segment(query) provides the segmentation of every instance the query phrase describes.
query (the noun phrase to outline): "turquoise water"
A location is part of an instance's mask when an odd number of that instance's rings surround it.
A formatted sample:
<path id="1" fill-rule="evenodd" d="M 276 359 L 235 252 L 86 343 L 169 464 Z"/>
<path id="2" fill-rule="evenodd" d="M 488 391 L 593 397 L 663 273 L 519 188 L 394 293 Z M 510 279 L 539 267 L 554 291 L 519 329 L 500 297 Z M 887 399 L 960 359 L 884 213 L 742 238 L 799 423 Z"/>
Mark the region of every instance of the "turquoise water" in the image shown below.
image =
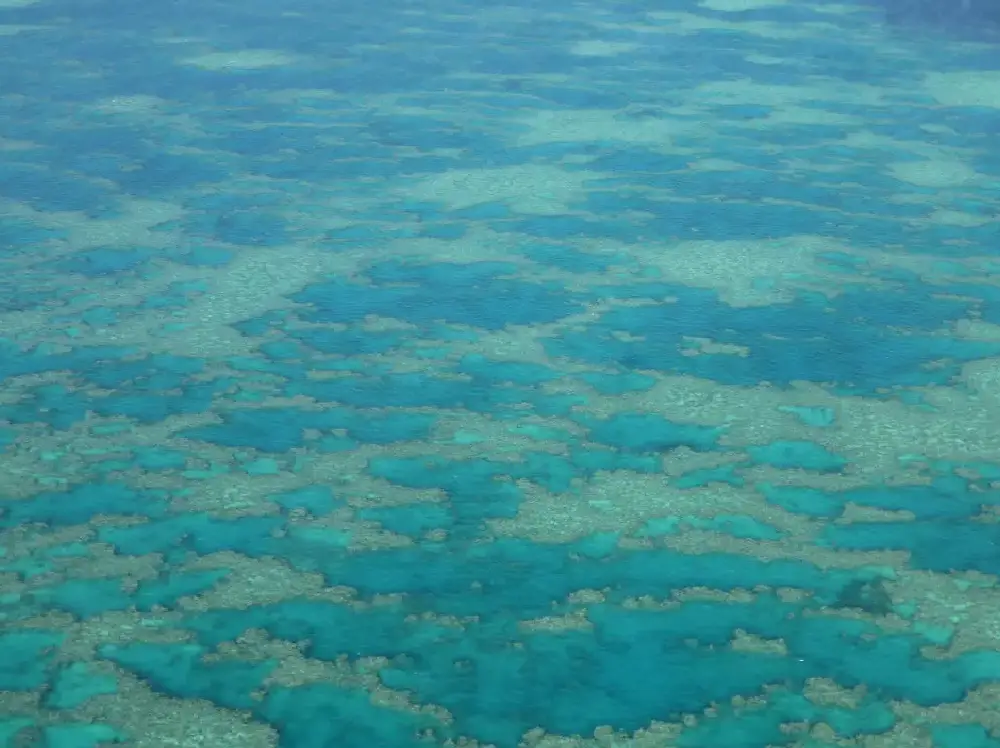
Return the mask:
<path id="1" fill-rule="evenodd" d="M 107 0 L 0 0 L 0 747 L 405 748 L 409 747 L 1000 748 L 1000 157 L 1000 68 L 994 47 L 925 29 L 884 25 L 878 7 L 751 0 L 474 4 L 453 0 L 263 4 L 200 0 L 131 6 Z"/>

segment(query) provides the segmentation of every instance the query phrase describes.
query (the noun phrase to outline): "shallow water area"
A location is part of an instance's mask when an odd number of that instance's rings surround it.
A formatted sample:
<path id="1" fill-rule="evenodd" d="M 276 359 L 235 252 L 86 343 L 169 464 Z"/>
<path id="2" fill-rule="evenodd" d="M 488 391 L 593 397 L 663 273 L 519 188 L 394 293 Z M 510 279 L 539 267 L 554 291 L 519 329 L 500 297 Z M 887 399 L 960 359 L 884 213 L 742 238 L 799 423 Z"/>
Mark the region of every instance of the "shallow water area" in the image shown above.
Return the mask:
<path id="1" fill-rule="evenodd" d="M 107 0 L 0 0 L 0 640 L 0 747 L 482 748 L 1000 748 L 1000 155 L 1000 59 L 989 39 L 889 23 L 874 4 L 753 0 L 479 5 L 456 0 L 266 4 L 181 0 L 129 10 Z"/>

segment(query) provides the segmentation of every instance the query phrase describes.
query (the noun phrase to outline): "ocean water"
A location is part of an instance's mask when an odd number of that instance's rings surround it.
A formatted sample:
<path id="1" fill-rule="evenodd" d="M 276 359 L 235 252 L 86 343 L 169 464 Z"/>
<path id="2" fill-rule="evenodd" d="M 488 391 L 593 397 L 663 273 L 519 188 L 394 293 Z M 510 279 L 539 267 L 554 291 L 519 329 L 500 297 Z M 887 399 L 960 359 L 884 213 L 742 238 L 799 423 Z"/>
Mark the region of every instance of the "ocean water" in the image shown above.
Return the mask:
<path id="1" fill-rule="evenodd" d="M 0 748 L 446 748 L 1000 748 L 1000 56 L 985 2 L 877 1 L 681 0 L 474 3 L 466 1 L 0 0 Z"/>

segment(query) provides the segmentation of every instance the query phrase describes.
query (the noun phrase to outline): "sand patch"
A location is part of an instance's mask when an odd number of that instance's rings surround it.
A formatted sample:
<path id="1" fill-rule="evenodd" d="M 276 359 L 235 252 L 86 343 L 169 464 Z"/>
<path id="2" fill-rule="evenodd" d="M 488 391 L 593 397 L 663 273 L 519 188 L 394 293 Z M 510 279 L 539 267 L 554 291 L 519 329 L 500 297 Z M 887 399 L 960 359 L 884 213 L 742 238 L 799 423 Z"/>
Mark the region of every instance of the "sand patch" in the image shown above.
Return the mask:
<path id="1" fill-rule="evenodd" d="M 526 165 L 498 169 L 452 170 L 426 179 L 408 194 L 411 198 L 424 199 L 441 203 L 454 210 L 483 203 L 503 201 L 520 214 L 549 215 L 566 213 L 570 203 L 581 198 L 585 192 L 583 181 L 596 177 L 593 173 L 567 171 L 558 167 Z"/>
<path id="2" fill-rule="evenodd" d="M 980 226 L 990 222 L 991 219 L 984 217 L 958 211 L 942 209 L 934 211 L 930 217 L 930 221 L 935 224 L 942 225 L 972 227 Z"/>
<path id="3" fill-rule="evenodd" d="M 630 119 L 611 111 L 578 109 L 566 111 L 540 111 L 520 116 L 515 121 L 530 129 L 517 137 L 516 143 L 523 146 L 562 142 L 624 141 L 634 145 L 638 144 L 669 145 L 673 136 L 704 131 L 704 123 L 694 120 L 683 120 L 660 117 L 653 119 Z"/>
<path id="4" fill-rule="evenodd" d="M 930 73 L 924 78 L 924 90 L 941 104 L 947 106 L 959 106 L 1000 108 L 1000 71 L 962 71 L 964 72 Z"/>
<path id="5" fill-rule="evenodd" d="M 666 249 L 662 246 L 648 245 L 632 249 L 633 256 L 645 267 L 655 268 L 664 282 L 715 290 L 723 301 L 734 307 L 766 306 L 788 299 L 790 293 L 808 278 L 819 280 L 825 271 L 815 256 L 822 251 L 846 251 L 843 247 L 821 237 L 801 236 L 777 241 L 738 240 L 734 241 L 686 241 Z"/>
<path id="6" fill-rule="evenodd" d="M 759 9 L 787 5 L 786 0 L 701 0 L 699 6 L 712 11 L 729 12 L 742 12 Z"/>
<path id="7" fill-rule="evenodd" d="M 285 66 L 293 63 L 295 58 L 280 52 L 269 50 L 245 50 L 236 52 L 216 52 L 187 58 L 181 61 L 185 64 L 208 70 L 219 71 L 242 71 Z"/>
<path id="8" fill-rule="evenodd" d="M 22 33 L 26 33 L 36 31 L 46 31 L 52 27 L 37 25 L 0 25 L 0 36 L 13 36 Z M 2 0 L 0 0 L 0 8 L 11 6 L 4 6 Z"/>
<path id="9" fill-rule="evenodd" d="M 624 43 L 608 42 L 597 40 L 587 40 L 575 43 L 570 48 L 570 52 L 575 55 L 590 57 L 614 57 L 632 51 L 639 46 L 631 43 Z"/>
<path id="10" fill-rule="evenodd" d="M 920 187 L 934 187 L 938 188 L 962 186 L 976 181 L 979 176 L 976 171 L 961 161 L 941 159 L 911 162 L 902 162 L 894 164 L 890 167 L 891 174 L 901 181 Z"/>

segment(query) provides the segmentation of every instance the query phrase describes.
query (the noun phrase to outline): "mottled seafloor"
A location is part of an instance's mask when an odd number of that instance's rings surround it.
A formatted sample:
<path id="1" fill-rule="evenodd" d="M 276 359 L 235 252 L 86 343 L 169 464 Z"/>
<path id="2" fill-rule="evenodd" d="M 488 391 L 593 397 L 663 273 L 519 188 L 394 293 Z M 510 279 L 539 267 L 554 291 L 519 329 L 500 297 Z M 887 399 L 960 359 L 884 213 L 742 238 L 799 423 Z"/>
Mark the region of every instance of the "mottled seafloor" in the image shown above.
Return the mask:
<path id="1" fill-rule="evenodd" d="M 478 746 L 541 748 L 999 748 L 1000 744 L 1000 44 L 885 23 L 877 7 L 760 0 L 530 2 L 413 1 L 0 0 L 0 747 L 363 748 Z"/>

